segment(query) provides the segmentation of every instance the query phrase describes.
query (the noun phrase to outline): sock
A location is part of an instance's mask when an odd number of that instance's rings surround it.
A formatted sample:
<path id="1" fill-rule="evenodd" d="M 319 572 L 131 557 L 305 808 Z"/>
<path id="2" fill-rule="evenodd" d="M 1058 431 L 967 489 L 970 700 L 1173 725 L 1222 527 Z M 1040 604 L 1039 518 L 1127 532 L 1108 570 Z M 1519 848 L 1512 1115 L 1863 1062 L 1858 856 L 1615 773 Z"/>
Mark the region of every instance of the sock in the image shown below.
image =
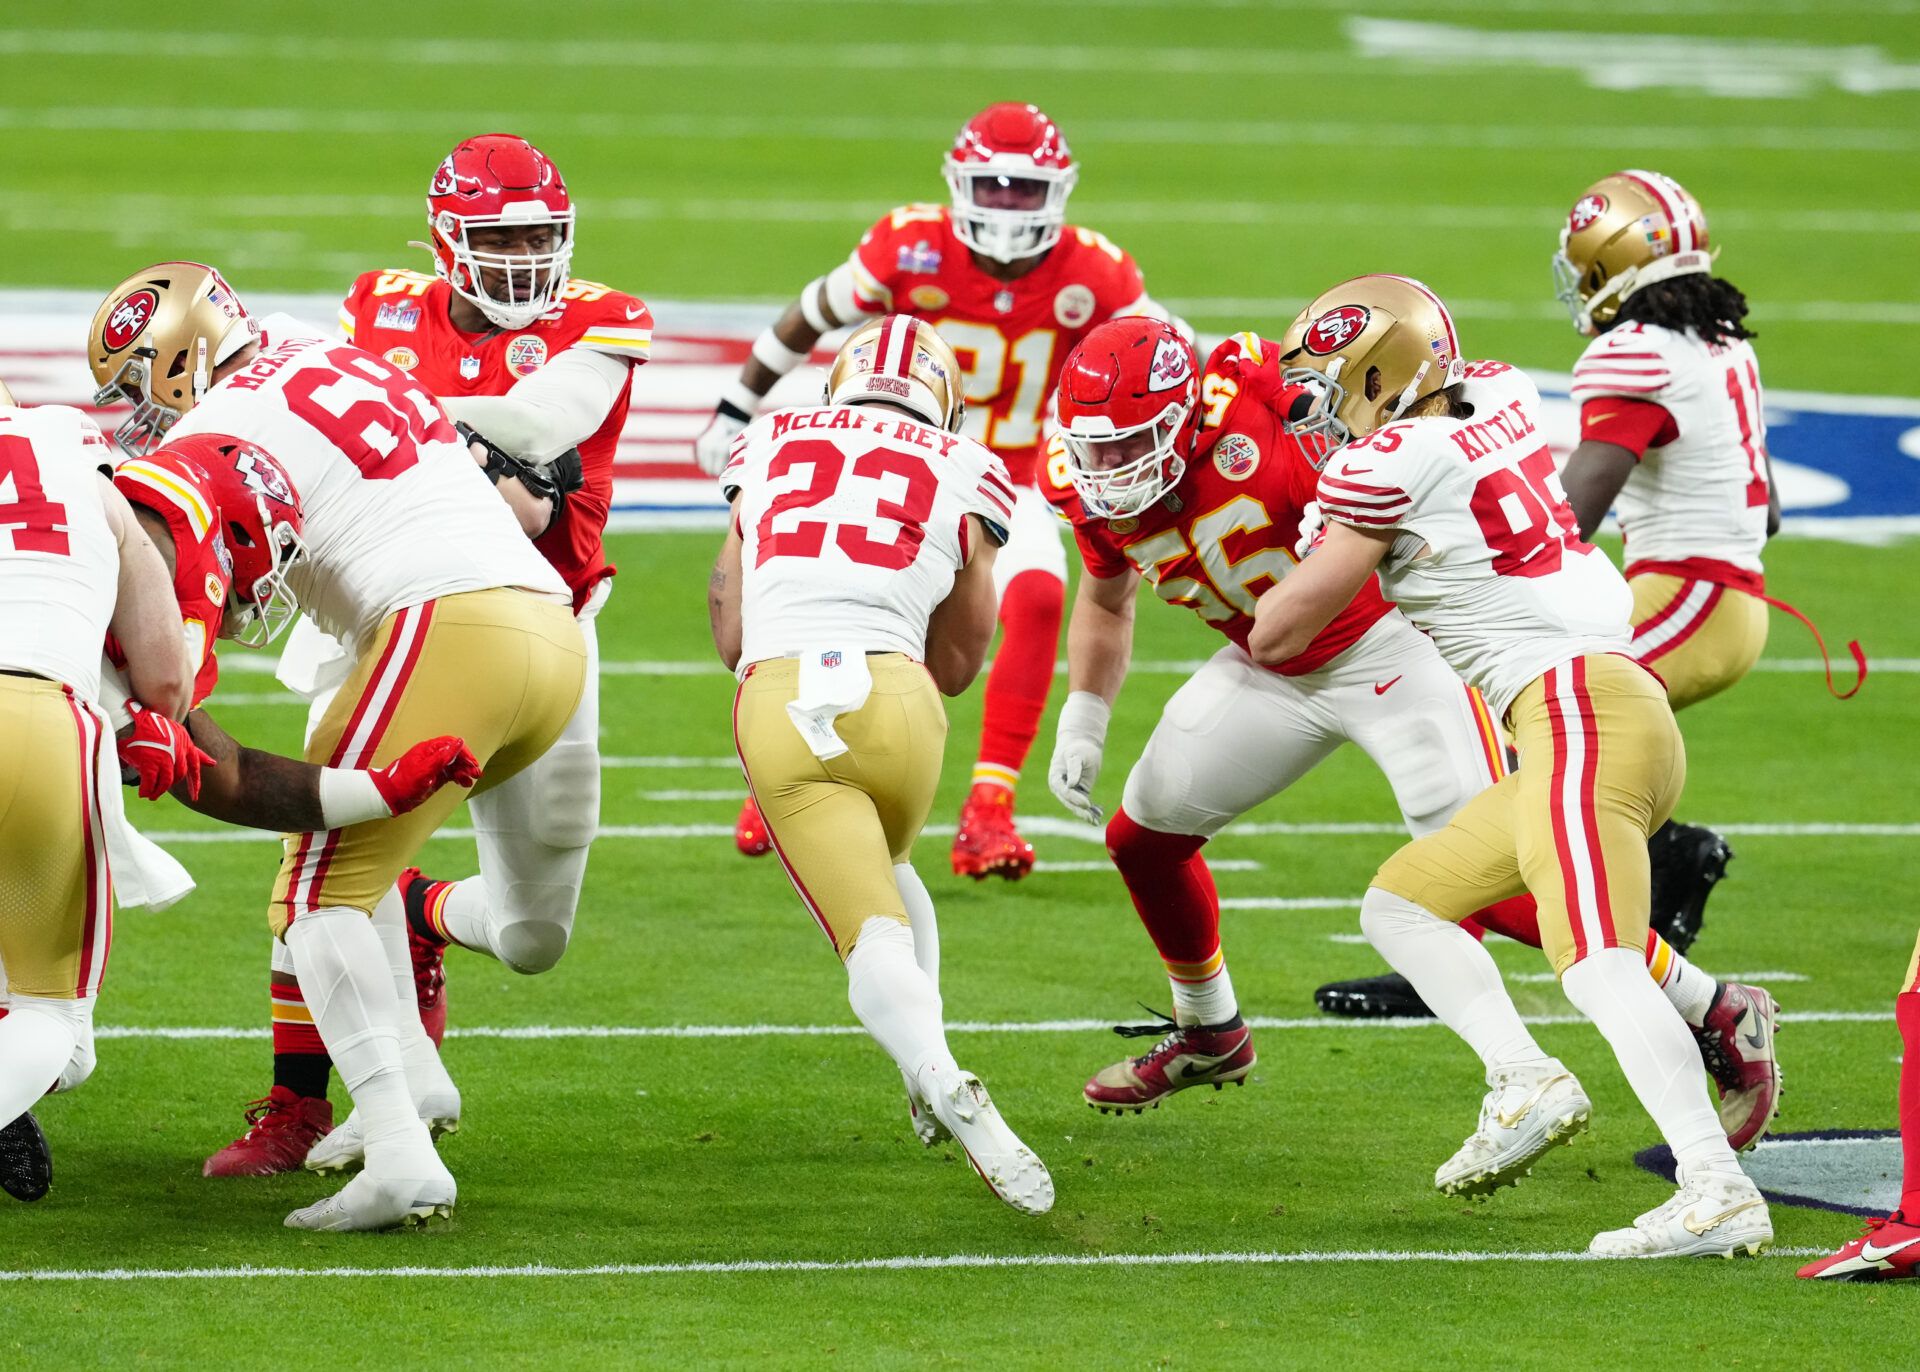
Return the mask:
<path id="1" fill-rule="evenodd" d="M 1653 930 L 1649 930 L 1645 963 L 1652 978 L 1687 1023 L 1696 1028 L 1701 1027 L 1717 996 L 1719 985 L 1714 978 L 1697 968 Z"/>
<path id="2" fill-rule="evenodd" d="M 864 1027 L 907 1076 L 914 1080 L 931 1099 L 935 1089 L 927 1077 L 953 1076 L 958 1070 L 945 1039 L 941 996 L 915 959 L 913 935 L 907 926 L 889 917 L 873 917 L 864 922 L 846 959 L 849 1003 Z"/>
<path id="3" fill-rule="evenodd" d="M 1737 1178 L 1743 1176 L 1708 1097 L 1696 1047 L 1681 1018 L 1647 977 L 1643 956 L 1632 949 L 1610 948 L 1598 950 L 1570 967 L 1562 976 L 1562 987 L 1570 1002 L 1594 1022 L 1615 1053 L 1627 1081 L 1667 1141 L 1680 1168 L 1689 1175 L 1710 1172 Z"/>
<path id="4" fill-rule="evenodd" d="M 981 743 L 973 780 L 1013 788 L 1041 724 L 1051 686 L 1064 606 L 1064 582 L 1049 572 L 1029 569 L 1012 577 L 1002 595 L 998 613 L 1003 632 L 989 672 L 984 695 Z"/>
<path id="5" fill-rule="evenodd" d="M 1470 935 L 1415 904 L 1379 888 L 1370 888 L 1363 899 L 1360 925 L 1370 942 L 1394 969 L 1410 981 L 1436 1017 L 1456 1033 L 1482 1061 L 1488 1075 L 1505 1068 L 1551 1061 L 1526 1028 L 1506 991 L 1490 954 Z"/>
<path id="6" fill-rule="evenodd" d="M 377 905 L 371 922 L 382 946 L 400 1010 L 397 1023 L 403 1065 L 416 1106 L 427 1096 L 434 1095 L 436 1112 L 447 1093 L 456 1094 L 435 1047 L 419 1020 L 417 995 L 402 899 L 397 887 L 390 887 Z"/>
<path id="7" fill-rule="evenodd" d="M 15 997 L 10 1004 L 10 1013 L 0 1020 L 0 1125 L 9 1124 L 28 1110 L 54 1086 L 75 1051 L 77 1040 L 72 1023 L 55 1009 L 44 1013 L 28 997 Z"/>
<path id="8" fill-rule="evenodd" d="M 1903 1195 L 1900 1208 L 1909 1223 L 1920 1223 L 1920 989 L 1905 992 L 1896 998 L 1896 1018 L 1904 1044 L 1899 1097 L 1900 1123 L 1904 1164 Z"/>
<path id="9" fill-rule="evenodd" d="M 1477 912 L 1472 919 L 1487 929 L 1533 948 L 1541 947 L 1536 900 L 1531 894 L 1522 894 L 1495 903 Z"/>
<path id="10" fill-rule="evenodd" d="M 939 984 L 940 960 L 939 938 L 935 909 L 929 892 L 911 864 L 896 864 L 892 870 L 909 918 L 916 962 L 937 992 Z"/>
<path id="11" fill-rule="evenodd" d="M 282 1087 L 299 1096 L 318 1099 L 326 1096 L 332 1064 L 295 976 L 289 972 L 274 971 L 270 975 L 274 1085 Z"/>
<path id="12" fill-rule="evenodd" d="M 409 891 L 401 898 L 407 927 L 419 937 L 443 946 L 449 943 L 462 942 L 449 931 L 447 906 L 462 882 L 423 880 L 409 884 Z M 479 912 L 483 917 L 485 907 L 483 883 L 477 878 L 471 878 L 481 888 L 479 892 Z"/>
<path id="13" fill-rule="evenodd" d="M 1134 904 L 1168 971 L 1177 1022 L 1184 1024 L 1215 1025 L 1231 1020 L 1238 1011 L 1219 936 L 1219 909 L 1217 891 L 1201 852 L 1207 840 L 1202 836 L 1167 834 L 1140 826 L 1123 808 L 1117 809 L 1106 830 L 1108 850 L 1127 887 Z"/>

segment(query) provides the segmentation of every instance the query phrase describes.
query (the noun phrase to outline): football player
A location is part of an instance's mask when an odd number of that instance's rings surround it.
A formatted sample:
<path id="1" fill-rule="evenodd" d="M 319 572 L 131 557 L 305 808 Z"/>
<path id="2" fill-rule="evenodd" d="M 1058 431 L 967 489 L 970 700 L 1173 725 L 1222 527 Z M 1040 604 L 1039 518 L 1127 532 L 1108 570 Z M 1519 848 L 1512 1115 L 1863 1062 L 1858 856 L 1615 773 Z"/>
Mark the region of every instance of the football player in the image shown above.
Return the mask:
<path id="1" fill-rule="evenodd" d="M 91 420 L 67 407 L 20 408 L 0 384 L 0 484 L 13 498 L 0 507 L 0 733 L 7 741 L 0 763 L 0 968 L 4 975 L 0 1021 L 0 1189 L 25 1202 L 41 1199 L 52 1181 L 51 1152 L 30 1109 L 45 1092 L 76 1088 L 93 1069 L 92 1009 L 112 941 L 112 883 L 108 857 L 123 822 L 106 718 L 98 703 L 101 644 L 110 630 L 120 643 L 131 690 L 142 707 L 175 720 L 186 713 L 192 677 L 159 554 L 106 476 L 109 448 Z"/>
<path id="2" fill-rule="evenodd" d="M 1482 1133 L 1545 1110 L 1558 1114 L 1569 1077 L 1537 1047 L 1505 996 L 1491 957 L 1458 924 L 1493 902 L 1531 891 L 1548 959 L 1569 999 L 1595 1023 L 1676 1157 L 1679 1187 L 1672 1199 L 1591 1243 L 1601 1257 L 1754 1254 L 1773 1239 L 1765 1200 L 1740 1167 L 1695 1071 L 1696 1051 L 1680 1015 L 1644 972 L 1649 903 L 1648 835 L 1669 815 L 1685 781 L 1684 748 L 1660 679 L 1629 655 L 1631 593 L 1615 567 L 1581 537 L 1539 429 L 1537 391 L 1519 370 L 1494 362 L 1463 368 L 1451 314 L 1427 288 L 1405 277 L 1368 276 L 1340 284 L 1308 305 L 1282 340 L 1283 377 L 1309 387 L 1311 402 L 1288 416 L 1288 430 L 1324 462 L 1316 491 L 1327 520 L 1324 538 L 1292 573 L 1260 596 L 1248 644 L 1256 661 L 1281 664 L 1303 650 L 1377 574 L 1380 588 L 1506 722 L 1520 754 L 1520 768 L 1468 801 L 1443 830 L 1412 840 L 1379 869 L 1363 900 L 1361 923 L 1371 942 L 1445 1023 L 1511 1072 L 1539 1074 L 1533 1089 L 1483 1105 Z"/>
<path id="3" fill-rule="evenodd" d="M 1235 334 L 1215 349 L 1201 374 L 1185 339 L 1159 320 L 1122 318 L 1098 327 L 1070 354 L 1060 379 L 1058 457 L 1047 466 L 1048 494 L 1072 523 L 1084 563 L 1068 635 L 1070 694 L 1061 713 L 1049 781 L 1064 806 L 1094 823 L 1102 814 L 1090 797 L 1101 770 L 1108 719 L 1130 659 L 1136 587 L 1144 576 L 1167 602 L 1192 608 L 1230 640 L 1173 698 L 1126 782 L 1124 802 L 1107 827 L 1108 848 L 1170 975 L 1174 1023 L 1139 1029 L 1165 1035 L 1152 1051 L 1110 1066 L 1087 1083 L 1084 1095 L 1096 1109 L 1137 1112 L 1188 1086 L 1243 1082 L 1255 1059 L 1223 959 L 1217 895 L 1201 849 L 1228 822 L 1291 785 L 1347 740 L 1359 745 L 1388 776 L 1411 834 L 1438 830 L 1463 803 L 1505 774 L 1504 748 L 1485 702 L 1368 582 L 1304 654 L 1272 670 L 1254 666 L 1244 648 L 1258 594 L 1289 574 L 1318 473 L 1282 427 L 1286 407 L 1308 398 L 1282 380 L 1279 346 L 1252 333 Z M 1482 912 L 1486 926 L 1539 945 L 1531 899 L 1521 895 Z M 1435 1179 L 1444 1191 L 1472 1190 L 1483 1181 L 1484 1150 L 1468 1149 Z M 1646 953 L 1657 969 L 1684 960 L 1652 933 Z"/>
<path id="4" fill-rule="evenodd" d="M 736 747 L 771 840 L 798 894 L 845 964 L 851 1008 L 902 1073 L 915 1130 L 928 1147 L 950 1134 L 998 1198 L 1024 1214 L 1045 1214 L 1055 1195 L 1047 1169 L 1006 1124 L 976 1076 L 958 1067 L 946 1042 L 938 983 L 938 946 L 932 902 L 909 860 L 937 786 L 947 728 L 939 693 L 958 695 L 978 673 L 994 631 L 993 561 L 1014 516 L 1015 490 L 998 458 L 960 433 L 964 406 L 958 360 L 934 329 L 909 315 L 891 314 L 854 332 L 828 374 L 825 408 L 781 409 L 762 417 L 738 436 L 721 480 L 734 514 L 710 586 L 710 612 L 719 656 L 741 678 L 734 714 Z"/>
<path id="5" fill-rule="evenodd" d="M 473 791 L 481 814 L 491 793 L 556 741 L 583 693 L 586 653 L 564 581 L 532 548 L 509 508 L 469 470 L 476 460 L 437 401 L 402 370 L 354 346 L 314 336 L 283 315 L 255 322 L 216 271 L 203 265 L 169 261 L 136 273 L 109 293 L 92 322 L 88 356 L 104 402 L 131 398 L 136 410 L 116 434 L 131 456 L 143 456 L 162 435 L 221 434 L 276 458 L 246 466 L 249 484 L 303 510 L 303 555 L 284 562 L 284 598 L 349 647 L 356 663 L 307 745 L 307 761 L 336 768 L 386 765 L 417 740 L 451 728 L 487 770 Z M 268 920 L 290 948 L 308 1009 L 362 1116 L 366 1170 L 337 1194 L 287 1217 L 291 1228 L 375 1230 L 449 1215 L 458 1189 L 434 1150 L 426 1118 L 458 1117 L 458 1094 L 410 1007 L 413 981 L 398 879 L 411 856 L 463 797 L 466 788 L 448 785 L 411 812 L 288 836 Z"/>
<path id="6" fill-rule="evenodd" d="M 1918 941 L 1896 1001 L 1896 1019 L 1903 1042 L 1898 1105 L 1903 1157 L 1902 1197 L 1892 1215 L 1870 1220 L 1863 1235 L 1843 1246 L 1838 1252 L 1799 1269 L 1800 1278 L 1858 1281 L 1920 1278 L 1920 945 Z"/>
<path id="7" fill-rule="evenodd" d="M 731 443 L 776 381 L 801 363 L 824 332 L 888 311 L 907 313 L 935 324 L 964 365 L 969 435 L 1001 456 L 1019 492 L 1007 546 L 995 563 L 1002 639 L 987 680 L 980 748 L 950 857 L 955 874 L 1019 879 L 1031 870 L 1035 853 L 1014 826 L 1015 788 L 1050 692 L 1063 608 L 1066 563 L 1058 529 L 1034 483 L 1044 419 L 1060 363 L 1085 332 L 1117 314 L 1166 315 L 1148 296 L 1134 259 L 1101 234 L 1065 223 L 1066 205 L 1079 173 L 1060 130 L 1041 110 L 1025 103 L 993 104 L 963 125 L 943 165 L 951 204 L 910 204 L 872 226 L 846 262 L 805 287 L 799 299 L 754 343 L 752 358 L 725 391 L 713 421 L 696 442 L 696 459 L 709 474 L 721 470 Z M 766 852 L 767 838 L 750 800 L 741 813 L 736 837 L 743 853 Z"/>
<path id="8" fill-rule="evenodd" d="M 596 619 L 613 587 L 602 538 L 611 500 L 613 458 L 629 408 L 633 370 L 648 358 L 652 318 L 641 299 L 570 275 L 576 214 L 558 167 L 522 137 L 494 133 L 462 141 L 436 168 L 426 200 L 434 273 L 386 268 L 357 278 L 339 313 L 342 336 L 401 370 L 440 399 L 449 414 L 536 469 L 529 479 L 556 478 L 565 496 L 556 506 L 541 502 L 497 457 L 490 472 L 541 553 L 567 583 L 590 658 L 581 702 L 556 744 L 496 794 L 476 832 L 483 873 L 460 880 L 440 880 L 410 869 L 401 876 L 421 1016 L 437 1044 L 446 1021 L 442 955 L 449 942 L 472 948 L 529 975 L 552 968 L 567 946 L 599 817 L 600 783 Z M 274 1057 L 272 1091 L 248 1108 L 249 1129 L 206 1161 L 207 1175 L 267 1175 L 299 1168 L 332 1122 L 326 1095 L 330 1064 L 301 995 L 285 944 L 275 940 L 270 981 Z M 346 656 L 303 623 L 289 649 L 289 663 L 325 659 L 338 663 L 315 687 L 344 676 Z M 318 1171 L 358 1159 L 357 1125 L 344 1130 L 313 1158 Z M 320 689 L 311 716 L 317 722 L 330 700 Z"/>

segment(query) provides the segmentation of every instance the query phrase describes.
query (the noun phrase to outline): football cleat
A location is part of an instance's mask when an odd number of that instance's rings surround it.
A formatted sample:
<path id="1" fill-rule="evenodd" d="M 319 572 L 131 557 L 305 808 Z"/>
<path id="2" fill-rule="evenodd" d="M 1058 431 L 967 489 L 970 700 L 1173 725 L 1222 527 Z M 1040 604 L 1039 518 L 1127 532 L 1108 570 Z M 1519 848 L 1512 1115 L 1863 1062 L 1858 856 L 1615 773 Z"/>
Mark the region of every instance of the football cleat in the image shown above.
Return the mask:
<path id="1" fill-rule="evenodd" d="M 1314 994 L 1315 1003 L 1322 1012 L 1337 1016 L 1359 1018 L 1433 1018 L 1433 1013 L 1409 981 L 1396 972 L 1328 984 L 1318 987 Z"/>
<path id="2" fill-rule="evenodd" d="M 735 832 L 735 844 L 740 853 L 749 857 L 763 856 L 772 850 L 771 839 L 763 817 L 753 797 L 750 793 L 745 800 L 736 821 Z"/>
<path id="3" fill-rule="evenodd" d="M 52 1163 L 48 1141 L 32 1113 L 24 1112 L 0 1130 L 0 1190 L 23 1202 L 36 1202 L 47 1194 L 52 1181 Z"/>
<path id="4" fill-rule="evenodd" d="M 314 1143 L 305 1156 L 303 1165 L 306 1170 L 322 1175 L 341 1173 L 363 1165 L 365 1160 L 365 1141 L 358 1113 L 354 1109 L 339 1126 Z M 460 1102 L 458 1093 L 448 1080 L 445 1091 L 436 1091 L 414 1103 L 433 1140 L 457 1133 L 460 1127 Z"/>
<path id="5" fill-rule="evenodd" d="M 445 944 L 422 935 L 410 916 L 408 923 L 408 939 L 419 1015 L 424 1031 L 437 1048 L 443 1043 L 447 1019 L 444 960 Z M 432 882 L 417 868 L 407 868 L 398 879 L 397 885 L 411 917 L 417 915 Z"/>
<path id="6" fill-rule="evenodd" d="M 1920 1225 L 1907 1220 L 1900 1211 L 1888 1217 L 1868 1219 L 1864 1234 L 1845 1245 L 1836 1253 L 1803 1266 L 1797 1274 L 1800 1278 L 1857 1282 L 1866 1282 L 1920 1278 Z"/>
<path id="7" fill-rule="evenodd" d="M 1098 1072 L 1082 1089 L 1088 1104 L 1103 1113 L 1142 1112 L 1176 1091 L 1209 1084 L 1217 1090 L 1227 1083 L 1243 1084 L 1257 1062 L 1247 1027 L 1238 1013 L 1230 1020 L 1214 1026 L 1180 1025 L 1163 1016 L 1159 1025 L 1116 1026 L 1115 1032 L 1130 1038 L 1163 1032 L 1164 1037 L 1146 1054 L 1120 1061 Z"/>
<path id="8" fill-rule="evenodd" d="M 457 1186 L 450 1172 L 429 1152 L 427 1162 L 413 1164 L 410 1170 L 427 1172 L 425 1177 L 397 1177 L 366 1171 L 353 1178 L 340 1191 L 316 1203 L 290 1213 L 284 1221 L 285 1227 L 318 1231 L 376 1231 L 404 1227 L 422 1227 L 450 1219 L 457 1197 Z"/>
<path id="9" fill-rule="evenodd" d="M 1038 1216 L 1049 1212 L 1054 1202 L 1054 1189 L 1049 1173 L 1040 1159 L 1014 1134 L 991 1101 L 982 1083 L 973 1074 L 962 1071 L 950 1084 L 935 1083 L 924 1096 L 938 1120 L 961 1146 L 970 1163 L 998 1198 L 1021 1213 Z"/>
<path id="10" fill-rule="evenodd" d="M 333 1123 L 333 1107 L 327 1099 L 302 1097 L 286 1087 L 275 1085 L 267 1098 L 252 1102 L 246 1110 L 247 1132 L 204 1161 L 203 1176 L 270 1176 L 299 1170 L 310 1149 L 327 1134 Z"/>
<path id="11" fill-rule="evenodd" d="M 1650 926 L 1678 951 L 1685 955 L 1702 931 L 1706 901 L 1715 885 L 1724 877 L 1733 852 L 1722 836 L 1706 827 L 1667 821 L 1648 841 L 1651 870 Z"/>
<path id="12" fill-rule="evenodd" d="M 1587 1128 L 1592 1106 L 1578 1082 L 1557 1059 L 1543 1063 L 1503 1069 L 1491 1075 L 1476 1129 L 1456 1154 L 1436 1171 L 1434 1184 L 1444 1195 L 1477 1197 L 1490 1195 L 1502 1186 L 1515 1185 L 1550 1148 L 1571 1140 Z"/>
<path id="13" fill-rule="evenodd" d="M 1014 824 L 1013 791 L 1001 786 L 985 783 L 974 785 L 963 806 L 950 857 L 954 874 L 981 880 L 992 874 L 1018 881 L 1032 870 L 1036 856 L 1032 845 L 1020 836 Z"/>
<path id="14" fill-rule="evenodd" d="M 1738 1151 L 1750 1148 L 1763 1136 L 1778 1110 L 1783 1076 L 1775 1054 L 1777 1007 L 1770 993 L 1759 987 L 1729 982 L 1720 984 L 1702 1027 L 1692 1029 L 1703 1060 L 1718 1089 L 1720 1119 L 1731 1147 Z"/>
<path id="15" fill-rule="evenodd" d="M 1744 1175 L 1707 1173 L 1692 1179 L 1681 1171 L 1679 1189 L 1667 1202 L 1637 1217 L 1632 1227 L 1603 1232 L 1593 1239 L 1588 1252 L 1600 1257 L 1660 1257 L 1757 1255 L 1774 1240 L 1767 1204 L 1756 1187 Z"/>
<path id="16" fill-rule="evenodd" d="M 911 1126 L 924 1147 L 932 1147 L 951 1136 L 945 1126 L 940 1121 L 910 1075 L 903 1068 L 902 1077 L 906 1092 Z"/>

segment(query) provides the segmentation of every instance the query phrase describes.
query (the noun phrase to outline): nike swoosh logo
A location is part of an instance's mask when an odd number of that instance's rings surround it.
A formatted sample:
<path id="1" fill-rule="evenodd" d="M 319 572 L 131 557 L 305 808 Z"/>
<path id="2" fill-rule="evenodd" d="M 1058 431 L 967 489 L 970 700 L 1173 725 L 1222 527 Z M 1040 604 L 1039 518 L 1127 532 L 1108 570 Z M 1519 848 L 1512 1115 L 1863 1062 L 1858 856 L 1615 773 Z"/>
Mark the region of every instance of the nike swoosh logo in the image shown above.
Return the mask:
<path id="1" fill-rule="evenodd" d="M 1607 412 L 1589 416 L 1586 422 L 1591 423 L 1598 423 L 1616 417 L 1619 412 Z"/>
<path id="2" fill-rule="evenodd" d="M 1361 469 L 1352 467 L 1350 463 L 1344 464 L 1338 475 L 1345 477 L 1350 476 L 1371 474 L 1372 469 Z"/>
<path id="3" fill-rule="evenodd" d="M 1859 1254 L 1862 1260 L 1876 1263 L 1883 1262 L 1899 1253 L 1920 1243 L 1920 1238 L 1914 1238 L 1882 1248 L 1869 1241 L 1863 1244 Z"/>
<path id="4" fill-rule="evenodd" d="M 1217 1059 L 1202 1064 L 1190 1058 L 1182 1062 L 1174 1075 L 1176 1080 L 1185 1081 L 1200 1079 L 1210 1074 L 1219 1067 L 1221 1060 Z"/>
<path id="5" fill-rule="evenodd" d="M 646 307 L 642 306 L 639 307 L 630 307 L 626 309 L 626 319 L 631 320 L 636 319 L 645 313 Z"/>
<path id="6" fill-rule="evenodd" d="M 1383 695 L 1403 678 L 1403 674 L 1382 684 L 1377 682 L 1373 687 L 1374 694 L 1377 696 Z"/>
<path id="7" fill-rule="evenodd" d="M 1767 1045 L 1765 1035 L 1753 1029 L 1742 1029 L 1740 1032 L 1748 1047 L 1758 1051 L 1763 1051 Z M 1763 1023 L 1757 1014 L 1749 1012 L 1756 1024 Z"/>
<path id="8" fill-rule="evenodd" d="M 1715 1228 L 1737 1215 L 1764 1204 L 1763 1200 L 1756 1198 L 1731 1207 L 1712 1217 L 1703 1221 L 1697 1218 L 1697 1212 L 1690 1211 L 1683 1220 L 1684 1227 L 1696 1236 L 1703 1236 Z"/>
<path id="9" fill-rule="evenodd" d="M 1523 1100 L 1518 1108 L 1511 1115 L 1496 1111 L 1495 1119 L 1501 1128 L 1508 1129 L 1515 1128 L 1535 1107 L 1546 1091 L 1563 1078 L 1563 1074 L 1553 1077 L 1541 1083 Z"/>

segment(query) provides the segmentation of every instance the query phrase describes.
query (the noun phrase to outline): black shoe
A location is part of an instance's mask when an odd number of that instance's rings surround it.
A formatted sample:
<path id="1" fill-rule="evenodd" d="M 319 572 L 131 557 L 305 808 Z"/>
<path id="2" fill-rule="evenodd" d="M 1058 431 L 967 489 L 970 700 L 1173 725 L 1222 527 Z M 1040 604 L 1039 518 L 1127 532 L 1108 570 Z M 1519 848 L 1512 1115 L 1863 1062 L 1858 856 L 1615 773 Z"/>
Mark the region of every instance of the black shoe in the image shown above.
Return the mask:
<path id="1" fill-rule="evenodd" d="M 1395 1017 L 1404 1018 L 1432 1018 L 1433 1014 L 1407 979 L 1394 972 L 1376 976 L 1323 985 L 1315 991 L 1315 1001 L 1320 1010 L 1331 1015 L 1361 1018 Z"/>
<path id="2" fill-rule="evenodd" d="M 1734 852 L 1720 834 L 1704 827 L 1668 821 L 1648 839 L 1651 876 L 1650 926 L 1681 954 L 1687 953 L 1702 931 L 1706 903 L 1714 886 L 1723 879 Z"/>
<path id="3" fill-rule="evenodd" d="M 52 1164 L 48 1143 L 33 1114 L 24 1113 L 0 1130 L 0 1189 L 22 1202 L 37 1201 L 46 1195 L 52 1180 Z"/>

